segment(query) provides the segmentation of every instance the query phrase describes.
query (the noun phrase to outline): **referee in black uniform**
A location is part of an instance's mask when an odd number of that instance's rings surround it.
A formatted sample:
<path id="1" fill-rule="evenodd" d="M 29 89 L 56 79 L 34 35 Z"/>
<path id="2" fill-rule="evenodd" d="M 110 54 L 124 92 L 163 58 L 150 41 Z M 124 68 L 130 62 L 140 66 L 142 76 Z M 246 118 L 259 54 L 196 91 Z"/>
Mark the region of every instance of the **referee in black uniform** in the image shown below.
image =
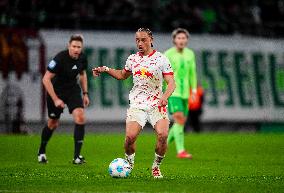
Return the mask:
<path id="1" fill-rule="evenodd" d="M 44 86 L 47 91 L 47 97 L 48 121 L 47 125 L 42 129 L 41 142 L 38 154 L 38 159 L 39 163 L 47 163 L 46 150 L 46 146 L 54 130 L 58 127 L 60 116 L 66 104 L 69 110 L 69 113 L 72 114 L 75 123 L 74 138 L 75 146 L 73 164 L 81 164 L 85 162 L 84 157 L 80 155 L 80 153 L 84 137 L 85 117 L 83 108 L 88 106 L 89 102 L 87 86 L 87 78 L 86 74 L 87 66 L 88 65 L 86 56 L 82 53 L 83 43 L 83 37 L 80 35 L 72 35 L 69 40 L 68 49 L 58 53 L 48 65 L 47 70 L 42 80 Z M 81 88 L 78 83 L 78 82 L 80 82 Z"/>

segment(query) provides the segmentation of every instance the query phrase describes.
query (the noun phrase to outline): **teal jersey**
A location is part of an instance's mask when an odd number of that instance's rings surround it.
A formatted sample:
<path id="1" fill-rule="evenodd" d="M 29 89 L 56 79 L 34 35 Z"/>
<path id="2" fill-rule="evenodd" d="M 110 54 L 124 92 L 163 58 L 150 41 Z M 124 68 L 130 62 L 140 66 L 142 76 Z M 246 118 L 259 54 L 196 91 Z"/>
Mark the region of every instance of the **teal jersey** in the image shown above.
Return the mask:
<path id="1" fill-rule="evenodd" d="M 169 60 L 172 66 L 174 73 L 174 77 L 176 85 L 176 89 L 175 90 L 171 96 L 175 97 L 179 97 L 184 99 L 188 99 L 189 98 L 189 94 L 190 88 L 192 89 L 196 89 L 197 87 L 197 78 L 195 56 L 194 52 L 190 49 L 188 48 L 184 48 L 182 52 L 183 53 L 178 52 L 176 48 L 172 47 L 165 52 L 165 55 Z"/>

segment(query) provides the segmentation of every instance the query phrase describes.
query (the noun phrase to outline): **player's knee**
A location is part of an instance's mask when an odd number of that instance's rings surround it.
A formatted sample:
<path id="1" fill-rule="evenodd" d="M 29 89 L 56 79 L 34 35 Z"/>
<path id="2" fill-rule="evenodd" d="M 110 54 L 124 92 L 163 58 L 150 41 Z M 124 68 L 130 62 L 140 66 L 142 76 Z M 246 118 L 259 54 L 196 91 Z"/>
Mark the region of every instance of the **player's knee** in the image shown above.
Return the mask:
<path id="1" fill-rule="evenodd" d="M 159 132 L 157 132 L 158 140 L 159 142 L 163 144 L 167 142 L 168 132 L 166 129 L 164 130 L 163 130 Z"/>
<path id="2" fill-rule="evenodd" d="M 75 118 L 75 123 L 80 124 L 85 124 L 85 117 L 82 115 L 80 115 Z"/>
<path id="3" fill-rule="evenodd" d="M 59 121 L 58 120 L 50 119 L 48 121 L 48 128 L 52 130 L 56 129 L 59 125 Z"/>
<path id="4" fill-rule="evenodd" d="M 83 111 L 79 111 L 75 113 L 74 118 L 76 124 L 85 124 L 85 116 Z"/>
<path id="5" fill-rule="evenodd" d="M 186 117 L 181 113 L 176 113 L 173 117 L 175 122 L 181 125 L 184 125 L 186 121 Z"/>
<path id="6" fill-rule="evenodd" d="M 186 121 L 186 119 L 184 118 L 182 118 L 178 120 L 177 123 L 181 125 L 185 125 Z"/>

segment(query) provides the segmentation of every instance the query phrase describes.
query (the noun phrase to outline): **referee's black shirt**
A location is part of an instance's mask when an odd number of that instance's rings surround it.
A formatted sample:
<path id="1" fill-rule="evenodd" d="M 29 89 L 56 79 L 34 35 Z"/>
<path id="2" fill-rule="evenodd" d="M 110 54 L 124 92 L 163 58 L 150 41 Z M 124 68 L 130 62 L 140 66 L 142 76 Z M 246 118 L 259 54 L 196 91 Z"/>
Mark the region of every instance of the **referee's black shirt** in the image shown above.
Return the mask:
<path id="1" fill-rule="evenodd" d="M 78 59 L 74 59 L 70 57 L 68 50 L 64 50 L 64 51 L 59 52 L 49 64 L 47 68 L 48 71 L 55 74 L 55 76 L 52 80 L 52 82 L 54 89 L 58 92 L 66 90 L 67 91 L 72 88 L 80 86 L 78 84 L 78 74 L 85 70 L 87 70 L 88 63 L 87 62 L 87 58 L 82 52 L 79 56 Z"/>

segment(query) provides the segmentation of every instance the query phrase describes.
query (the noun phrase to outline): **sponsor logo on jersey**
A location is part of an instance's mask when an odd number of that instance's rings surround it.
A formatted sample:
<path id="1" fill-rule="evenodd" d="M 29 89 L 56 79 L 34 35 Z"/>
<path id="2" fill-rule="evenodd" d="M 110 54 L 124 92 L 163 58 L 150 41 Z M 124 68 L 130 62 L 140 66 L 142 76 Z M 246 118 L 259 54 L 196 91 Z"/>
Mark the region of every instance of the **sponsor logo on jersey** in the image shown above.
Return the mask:
<path id="1" fill-rule="evenodd" d="M 135 70 L 134 76 L 138 75 L 139 76 L 143 78 L 150 78 L 148 77 L 152 78 L 153 77 L 153 73 L 149 72 L 146 68 L 143 67 L 143 69 L 142 67 L 140 71 L 140 69 L 136 71 Z"/>
<path id="2" fill-rule="evenodd" d="M 48 65 L 49 68 L 52 69 L 56 66 L 56 62 L 53 60 L 52 59 Z"/>
<path id="3" fill-rule="evenodd" d="M 73 70 L 77 69 L 77 66 L 75 64 L 72 68 Z"/>

